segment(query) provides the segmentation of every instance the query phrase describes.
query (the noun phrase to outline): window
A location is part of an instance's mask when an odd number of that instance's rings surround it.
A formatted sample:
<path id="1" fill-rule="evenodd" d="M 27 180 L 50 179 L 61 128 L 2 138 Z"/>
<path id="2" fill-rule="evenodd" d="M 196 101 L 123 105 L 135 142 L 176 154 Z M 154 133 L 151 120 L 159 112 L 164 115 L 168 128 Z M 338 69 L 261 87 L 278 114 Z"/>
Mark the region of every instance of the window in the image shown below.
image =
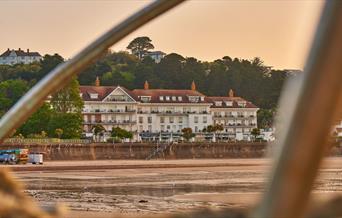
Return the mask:
<path id="1" fill-rule="evenodd" d="M 178 96 L 178 101 L 182 101 L 182 96 Z"/>
<path id="2" fill-rule="evenodd" d="M 222 102 L 220 101 L 215 101 L 215 106 L 222 106 Z"/>
<path id="3" fill-rule="evenodd" d="M 174 123 L 174 117 L 169 117 L 169 121 L 170 123 Z"/>
<path id="4" fill-rule="evenodd" d="M 152 123 L 152 117 L 148 117 L 148 123 Z"/>
<path id="5" fill-rule="evenodd" d="M 149 102 L 151 98 L 150 96 L 141 96 L 140 98 L 142 102 Z"/>
<path id="6" fill-rule="evenodd" d="M 203 123 L 207 123 L 207 116 L 203 116 Z"/>
<path id="7" fill-rule="evenodd" d="M 227 101 L 225 102 L 226 106 L 231 107 L 233 106 L 233 101 Z"/>
<path id="8" fill-rule="evenodd" d="M 139 123 L 143 123 L 143 117 L 139 117 Z"/>
<path id="9" fill-rule="evenodd" d="M 176 96 L 172 96 L 172 101 L 176 101 Z"/>
<path id="10" fill-rule="evenodd" d="M 200 97 L 201 101 L 204 101 L 204 96 L 202 96 Z"/>
<path id="11" fill-rule="evenodd" d="M 164 131 L 165 130 L 165 126 L 163 125 L 161 125 L 161 131 Z"/>
<path id="12" fill-rule="evenodd" d="M 195 132 L 198 132 L 198 126 L 195 126 Z"/>
<path id="13" fill-rule="evenodd" d="M 165 121 L 165 117 L 160 117 L 160 123 L 164 123 Z"/>
<path id="14" fill-rule="evenodd" d="M 238 104 L 239 107 L 245 107 L 246 106 L 246 102 L 244 101 L 239 101 Z"/>
<path id="15" fill-rule="evenodd" d="M 183 128 L 183 126 L 181 125 L 179 125 L 179 130 L 182 130 Z"/>
<path id="16" fill-rule="evenodd" d="M 183 123 L 183 117 L 178 117 L 178 123 Z"/>
<path id="17" fill-rule="evenodd" d="M 159 96 L 159 100 L 162 101 L 164 100 L 164 97 L 163 96 Z"/>
<path id="18" fill-rule="evenodd" d="M 190 102 L 199 102 L 200 98 L 200 96 L 190 96 L 188 97 Z"/>
<path id="19" fill-rule="evenodd" d="M 96 93 L 91 93 L 90 96 L 91 99 L 97 99 L 98 98 L 98 94 Z"/>
<path id="20" fill-rule="evenodd" d="M 152 132 L 152 125 L 148 125 L 148 131 L 151 132 Z"/>
<path id="21" fill-rule="evenodd" d="M 194 119 L 194 123 L 198 123 L 198 119 L 199 120 L 197 116 L 195 116 Z"/>
<path id="22" fill-rule="evenodd" d="M 170 96 L 166 96 L 165 99 L 166 97 L 166 101 L 170 101 Z"/>

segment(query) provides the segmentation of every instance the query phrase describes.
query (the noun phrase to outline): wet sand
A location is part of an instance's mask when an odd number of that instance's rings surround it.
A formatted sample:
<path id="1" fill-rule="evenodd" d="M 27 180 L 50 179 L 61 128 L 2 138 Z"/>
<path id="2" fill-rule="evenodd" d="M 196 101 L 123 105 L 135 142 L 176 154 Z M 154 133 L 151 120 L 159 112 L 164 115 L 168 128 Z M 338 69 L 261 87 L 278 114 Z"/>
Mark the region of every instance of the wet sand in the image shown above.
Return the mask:
<path id="1" fill-rule="evenodd" d="M 112 213 L 128 215 L 149 215 L 164 213 L 183 212 L 208 207 L 213 209 L 230 208 L 243 208 L 250 207 L 256 203 L 263 191 L 270 164 L 270 159 L 203 159 L 199 160 L 110 161 L 73 161 L 47 162 L 42 166 L 33 166 L 29 165 L 19 166 L 12 166 L 16 171 L 15 176 L 26 184 L 26 192 L 37 200 L 41 205 L 50 205 L 56 202 L 62 202 L 68 205 L 71 211 L 68 217 L 111 217 Z M 315 198 L 321 199 L 337 194 L 342 194 L 342 158 L 326 158 L 321 168 L 320 175 L 316 182 L 314 192 Z"/>

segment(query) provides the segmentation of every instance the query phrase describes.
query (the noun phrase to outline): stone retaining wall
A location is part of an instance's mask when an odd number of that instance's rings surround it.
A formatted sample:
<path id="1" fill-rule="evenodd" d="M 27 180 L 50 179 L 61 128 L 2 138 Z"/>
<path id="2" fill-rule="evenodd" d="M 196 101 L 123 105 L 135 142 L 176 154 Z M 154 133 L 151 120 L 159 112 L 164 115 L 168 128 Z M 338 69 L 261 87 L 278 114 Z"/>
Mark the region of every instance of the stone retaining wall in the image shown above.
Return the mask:
<path id="1" fill-rule="evenodd" d="M 147 159 L 151 154 L 155 153 L 151 159 L 183 159 L 206 158 L 256 158 L 265 156 L 266 150 L 266 143 L 186 143 L 169 145 L 164 149 L 160 149 L 160 152 L 154 152 L 157 148 L 157 144 L 135 143 L 113 144 L 95 143 L 91 144 L 53 144 L 47 145 L 37 144 L 31 145 L 9 144 L 2 144 L 0 149 L 28 148 L 32 152 L 44 152 L 44 160 L 94 160 L 117 159 Z M 342 151 L 341 147 L 336 147 L 331 150 L 331 155 L 342 155 Z M 161 148 L 166 145 L 158 145 Z"/>

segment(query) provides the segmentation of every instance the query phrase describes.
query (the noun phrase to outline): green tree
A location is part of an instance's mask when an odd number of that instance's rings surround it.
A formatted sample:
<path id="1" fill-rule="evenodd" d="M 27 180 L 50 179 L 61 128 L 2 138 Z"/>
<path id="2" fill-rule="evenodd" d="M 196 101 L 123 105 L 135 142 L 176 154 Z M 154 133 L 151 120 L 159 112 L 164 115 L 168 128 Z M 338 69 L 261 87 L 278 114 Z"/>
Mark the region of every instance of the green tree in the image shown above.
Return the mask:
<path id="1" fill-rule="evenodd" d="M 96 142 L 97 141 L 99 141 L 98 137 L 104 136 L 103 135 L 106 130 L 101 124 L 96 124 L 92 126 L 92 130 L 94 134 Z"/>
<path id="2" fill-rule="evenodd" d="M 275 113 L 275 110 L 269 109 L 261 109 L 257 112 L 257 116 L 258 126 L 259 128 L 266 129 L 272 127 Z"/>
<path id="3" fill-rule="evenodd" d="M 62 138 L 80 138 L 82 131 L 82 116 L 81 112 L 83 108 L 83 101 L 80 96 L 79 91 L 79 83 L 74 76 L 67 86 L 63 88 L 53 95 L 50 101 L 53 109 L 53 111 L 48 127 L 50 136 L 55 136 L 55 129 L 62 129 L 63 133 Z"/>
<path id="4" fill-rule="evenodd" d="M 191 128 L 183 128 L 182 131 L 182 137 L 188 141 L 196 135 L 193 133 Z"/>
<path id="5" fill-rule="evenodd" d="M 66 87 L 63 88 L 53 95 L 52 96 L 51 100 L 51 104 L 55 112 L 62 113 L 71 113 L 69 112 L 80 114 L 83 108 L 83 101 L 79 93 L 79 84 L 75 76 L 69 83 Z"/>
<path id="6" fill-rule="evenodd" d="M 21 134 L 26 137 L 29 135 L 41 133 L 42 131 L 46 132 L 48 131 L 48 127 L 47 125 L 50 121 L 52 114 L 52 112 L 50 104 L 46 103 L 44 103 L 35 113 L 31 115 L 31 116 L 21 127 L 17 129 L 17 134 Z"/>
<path id="7" fill-rule="evenodd" d="M 254 128 L 253 130 L 252 128 L 251 135 L 253 136 L 254 140 L 260 135 L 260 129 L 256 128 Z"/>
<path id="8" fill-rule="evenodd" d="M 64 134 L 60 137 L 66 139 L 80 138 L 82 133 L 82 117 L 75 113 L 62 113 L 54 112 L 51 117 L 50 121 L 48 125 L 49 136 L 54 136 L 55 134 L 55 130 L 58 129 L 62 129 Z"/>
<path id="9" fill-rule="evenodd" d="M 4 81 L 0 83 L 0 116 L 1 116 L 6 112 L 26 93 L 29 88 L 26 81 L 18 79 L 16 80 L 10 80 Z"/>
<path id="10" fill-rule="evenodd" d="M 113 138 L 117 138 L 121 140 L 124 139 L 131 139 L 133 138 L 133 134 L 130 132 L 119 127 L 113 127 L 111 133 L 111 135 Z"/>
<path id="11" fill-rule="evenodd" d="M 148 52 L 148 50 L 154 49 L 154 47 L 152 43 L 151 44 L 152 40 L 149 37 L 145 36 L 141 37 L 138 37 L 131 41 L 127 47 L 127 49 L 128 49 L 141 60 L 142 60 L 144 55 Z"/>
<path id="12" fill-rule="evenodd" d="M 60 139 L 63 134 L 63 129 L 58 128 L 55 130 L 55 135 L 58 136 L 56 137 Z"/>

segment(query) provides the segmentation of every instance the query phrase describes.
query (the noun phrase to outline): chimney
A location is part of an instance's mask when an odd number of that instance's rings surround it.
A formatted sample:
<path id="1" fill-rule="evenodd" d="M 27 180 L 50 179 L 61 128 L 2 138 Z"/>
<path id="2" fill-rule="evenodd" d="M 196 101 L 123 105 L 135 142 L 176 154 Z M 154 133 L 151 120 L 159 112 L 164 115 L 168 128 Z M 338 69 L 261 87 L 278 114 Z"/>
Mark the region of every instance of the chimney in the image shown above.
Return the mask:
<path id="1" fill-rule="evenodd" d="M 18 51 L 21 51 L 21 48 L 19 48 Z"/>
<path id="2" fill-rule="evenodd" d="M 8 48 L 7 51 L 10 51 L 10 48 Z"/>
<path id="3" fill-rule="evenodd" d="M 145 81 L 144 86 L 144 90 L 148 90 L 149 89 L 149 85 L 148 81 Z"/>
<path id="4" fill-rule="evenodd" d="M 234 97 L 234 92 L 231 88 L 228 93 L 229 98 L 230 97 Z"/>
<path id="5" fill-rule="evenodd" d="M 196 91 L 196 85 L 194 81 L 192 81 L 191 85 L 191 89 L 192 91 Z"/>
<path id="6" fill-rule="evenodd" d="M 29 53 L 29 49 L 27 49 L 27 53 Z"/>
<path id="7" fill-rule="evenodd" d="M 98 76 L 96 77 L 95 86 L 100 86 L 100 80 Z"/>

